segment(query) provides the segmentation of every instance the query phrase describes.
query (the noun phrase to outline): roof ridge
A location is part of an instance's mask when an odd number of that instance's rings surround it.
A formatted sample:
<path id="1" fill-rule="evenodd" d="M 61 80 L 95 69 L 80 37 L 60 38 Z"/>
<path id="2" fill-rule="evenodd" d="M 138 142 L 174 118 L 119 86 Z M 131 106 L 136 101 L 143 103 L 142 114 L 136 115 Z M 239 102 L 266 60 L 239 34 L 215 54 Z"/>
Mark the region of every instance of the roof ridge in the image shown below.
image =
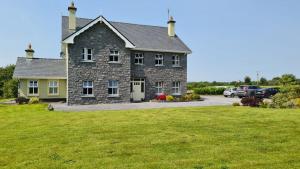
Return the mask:
<path id="1" fill-rule="evenodd" d="M 136 23 L 131 23 L 127 22 L 115 21 L 109 20 L 107 21 L 115 23 L 128 24 L 134 25 L 145 26 L 158 27 L 163 28 L 167 28 L 167 26 L 163 26 L 153 25 L 140 24 Z M 91 20 L 95 20 L 93 19 L 87 18 L 77 17 L 75 18 L 80 19 Z M 61 16 L 64 17 L 69 17 L 67 16 Z M 97 19 L 99 17 L 98 15 Z M 102 16 L 101 14 L 100 16 Z"/>
<path id="2" fill-rule="evenodd" d="M 43 58 L 35 57 L 30 59 L 38 59 L 51 60 L 66 60 L 64 59 L 60 58 L 62 59 L 58 58 Z M 20 58 L 25 58 L 26 60 L 26 57 L 17 57 Z"/>

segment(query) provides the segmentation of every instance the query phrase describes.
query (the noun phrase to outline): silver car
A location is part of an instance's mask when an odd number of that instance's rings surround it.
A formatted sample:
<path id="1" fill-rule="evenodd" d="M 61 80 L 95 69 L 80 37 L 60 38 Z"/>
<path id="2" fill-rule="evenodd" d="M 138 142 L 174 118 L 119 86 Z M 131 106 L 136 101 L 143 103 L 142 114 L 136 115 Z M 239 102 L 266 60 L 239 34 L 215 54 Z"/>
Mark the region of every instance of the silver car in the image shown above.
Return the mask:
<path id="1" fill-rule="evenodd" d="M 235 97 L 237 92 L 237 88 L 230 88 L 226 89 L 223 93 L 224 97 Z"/>

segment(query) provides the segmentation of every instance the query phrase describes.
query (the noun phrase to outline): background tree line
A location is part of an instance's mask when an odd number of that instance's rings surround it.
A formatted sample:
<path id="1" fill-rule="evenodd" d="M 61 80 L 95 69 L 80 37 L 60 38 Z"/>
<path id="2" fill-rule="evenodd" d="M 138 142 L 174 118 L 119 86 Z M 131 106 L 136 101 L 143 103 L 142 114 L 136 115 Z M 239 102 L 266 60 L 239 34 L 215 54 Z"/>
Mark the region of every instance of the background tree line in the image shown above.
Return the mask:
<path id="1" fill-rule="evenodd" d="M 224 82 L 215 82 L 217 81 L 209 82 L 206 81 L 202 82 L 189 82 L 188 85 L 188 89 L 202 88 L 206 87 L 223 86 L 233 86 L 237 87 L 241 85 L 251 85 L 270 86 L 276 86 L 293 85 L 300 85 L 300 79 L 296 79 L 298 78 L 294 75 L 292 74 L 285 74 L 279 77 L 275 77 L 269 80 L 263 77 L 260 78 L 259 81 L 253 81 L 250 76 L 245 76 L 244 81 L 240 81 Z"/>
<path id="2" fill-rule="evenodd" d="M 16 80 L 12 79 L 14 70 L 15 69 L 15 65 L 9 65 L 5 67 L 0 67 L 0 98 L 16 98 L 18 93 L 18 83 Z"/>

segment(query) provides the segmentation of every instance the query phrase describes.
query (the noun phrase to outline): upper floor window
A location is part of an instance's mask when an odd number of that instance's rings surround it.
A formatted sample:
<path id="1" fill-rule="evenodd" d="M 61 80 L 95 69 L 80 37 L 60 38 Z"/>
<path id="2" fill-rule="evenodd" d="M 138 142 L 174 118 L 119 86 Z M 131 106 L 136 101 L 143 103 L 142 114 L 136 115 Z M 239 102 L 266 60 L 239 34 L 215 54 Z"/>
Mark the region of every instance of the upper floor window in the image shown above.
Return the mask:
<path id="1" fill-rule="evenodd" d="M 93 50 L 89 48 L 83 48 L 82 51 L 82 60 L 85 61 L 92 61 L 93 59 Z"/>
<path id="2" fill-rule="evenodd" d="M 163 55 L 161 54 L 156 54 L 155 59 L 155 66 L 163 66 Z"/>
<path id="3" fill-rule="evenodd" d="M 31 95 L 38 95 L 38 81 L 36 80 L 30 80 L 28 86 L 28 94 Z"/>
<path id="4" fill-rule="evenodd" d="M 140 65 L 144 64 L 144 54 L 142 53 L 136 53 L 135 55 L 135 59 L 134 60 L 135 64 Z"/>
<path id="5" fill-rule="evenodd" d="M 119 63 L 120 62 L 119 57 L 119 51 L 117 50 L 110 50 L 109 61 L 111 63 Z"/>
<path id="6" fill-rule="evenodd" d="M 117 80 L 109 80 L 108 85 L 108 95 L 111 97 L 115 97 L 119 96 L 119 85 Z"/>
<path id="7" fill-rule="evenodd" d="M 49 95 L 58 95 L 58 84 L 59 86 L 58 81 L 54 80 L 51 81 L 50 80 L 48 86 L 49 84 L 49 90 L 48 91 Z"/>
<path id="8" fill-rule="evenodd" d="M 180 91 L 181 86 L 180 82 L 173 82 L 172 85 L 172 91 L 173 95 L 180 95 L 181 93 L 181 89 Z"/>
<path id="9" fill-rule="evenodd" d="M 162 94 L 164 91 L 164 82 L 160 81 L 162 82 L 156 82 L 155 84 L 156 90 L 156 94 Z"/>
<path id="10" fill-rule="evenodd" d="M 84 81 L 83 84 L 83 95 L 85 96 L 89 96 L 93 95 L 93 81 Z"/>
<path id="11" fill-rule="evenodd" d="M 173 57 L 172 55 L 172 62 L 173 66 L 180 66 L 180 57 L 178 55 L 174 55 Z"/>

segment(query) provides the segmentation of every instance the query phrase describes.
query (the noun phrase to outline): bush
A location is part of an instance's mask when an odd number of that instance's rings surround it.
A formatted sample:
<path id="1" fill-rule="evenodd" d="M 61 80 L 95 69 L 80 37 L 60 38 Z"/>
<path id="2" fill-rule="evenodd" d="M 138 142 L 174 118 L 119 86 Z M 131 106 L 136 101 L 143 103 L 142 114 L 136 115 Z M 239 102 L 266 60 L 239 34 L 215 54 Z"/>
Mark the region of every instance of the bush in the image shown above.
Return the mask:
<path id="1" fill-rule="evenodd" d="M 39 102 L 39 98 L 35 97 L 32 97 L 31 99 L 30 97 L 29 104 L 38 104 Z"/>
<path id="2" fill-rule="evenodd" d="M 271 107 L 276 108 L 290 108 L 299 107 L 297 101 L 298 98 L 300 98 L 300 86 L 286 86 L 282 88 L 281 87 L 280 93 L 277 93 L 276 95 L 272 97 L 272 102 Z"/>
<path id="3" fill-rule="evenodd" d="M 19 97 L 15 100 L 17 104 L 28 104 L 29 101 L 30 100 L 24 97 Z"/>
<path id="4" fill-rule="evenodd" d="M 173 102 L 175 100 L 173 96 L 169 95 L 166 96 L 166 101 L 171 102 Z"/>
<path id="5" fill-rule="evenodd" d="M 209 87 L 204 87 L 202 88 L 196 88 L 194 89 L 194 93 L 201 95 L 222 95 L 225 90 L 225 88 Z"/>
<path id="6" fill-rule="evenodd" d="M 296 98 L 298 99 L 294 99 L 293 102 L 295 107 L 300 108 L 300 98 Z"/>
<path id="7" fill-rule="evenodd" d="M 244 97 L 246 98 L 242 98 L 241 102 L 243 105 L 244 106 L 257 107 L 261 104 L 263 100 L 259 98 L 253 97 Z"/>
<path id="8" fill-rule="evenodd" d="M 271 102 L 267 101 L 264 101 L 260 103 L 259 107 L 264 108 L 269 108 L 269 106 Z"/>
<path id="9" fill-rule="evenodd" d="M 240 103 L 236 102 L 231 105 L 234 106 L 237 107 L 235 106 L 240 106 Z"/>
<path id="10" fill-rule="evenodd" d="M 197 101 L 201 99 L 201 96 L 199 94 L 193 93 L 192 94 L 192 100 L 193 100 Z"/>
<path id="11" fill-rule="evenodd" d="M 4 98 L 16 98 L 18 94 L 18 82 L 16 80 L 10 79 L 12 80 L 9 80 L 4 83 L 3 90 L 3 94 Z"/>

